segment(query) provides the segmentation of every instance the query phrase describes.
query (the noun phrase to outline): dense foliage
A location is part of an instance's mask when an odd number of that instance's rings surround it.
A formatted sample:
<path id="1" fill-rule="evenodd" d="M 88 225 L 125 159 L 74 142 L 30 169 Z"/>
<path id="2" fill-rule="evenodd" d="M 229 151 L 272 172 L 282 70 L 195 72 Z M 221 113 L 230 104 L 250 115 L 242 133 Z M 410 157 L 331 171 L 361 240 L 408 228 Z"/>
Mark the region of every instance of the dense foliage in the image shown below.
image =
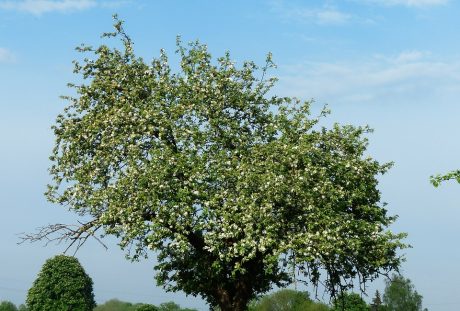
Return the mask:
<path id="1" fill-rule="evenodd" d="M 90 277 L 86 273 L 76 258 L 63 255 L 58 255 L 46 261 L 29 291 L 28 291 L 26 303 L 29 311 L 65 311 L 69 310 L 90 311 L 96 306 L 93 293 L 93 283 Z"/>
<path id="2" fill-rule="evenodd" d="M 71 103 L 57 119 L 54 128 L 56 143 L 51 159 L 53 164 L 50 170 L 53 180 L 47 192 L 48 199 L 89 218 L 77 231 L 65 231 L 64 237 L 80 243 L 100 229 L 103 235 L 110 234 L 120 237 L 120 247 L 129 249 L 132 260 L 147 255 L 149 250 L 158 255 L 156 282 L 169 290 L 201 296 L 214 306 L 218 305 L 223 310 L 243 310 L 251 299 L 277 285 L 290 284 L 292 267 L 313 285 L 324 284 L 330 293 L 349 288 L 354 280 L 366 281 L 398 268 L 402 260 L 397 254 L 404 234 L 394 234 L 386 229 L 396 218 L 388 216 L 380 200 L 377 177 L 387 171 L 391 164 L 381 164 L 366 155 L 368 128 L 336 125 L 329 129 L 319 127 L 318 123 L 326 112 L 315 118 L 310 117 L 310 103 L 290 98 L 267 95 L 277 79 L 266 77 L 273 64 L 269 54 L 265 67 L 260 68 L 250 61 L 237 67 L 228 54 L 213 61 L 207 47 L 197 42 L 184 47 L 178 39 L 177 53 L 180 58 L 179 72 L 174 73 L 164 51 L 149 64 L 134 54 L 132 40 L 125 34 L 121 22 L 117 21 L 115 32 L 104 35 L 119 37 L 124 45 L 122 50 L 102 45 L 97 48 L 84 46 L 78 49 L 95 57 L 75 64 L 75 69 L 88 83 L 74 86 L 78 96 L 65 98 Z M 57 226 L 48 232 L 55 233 Z"/>

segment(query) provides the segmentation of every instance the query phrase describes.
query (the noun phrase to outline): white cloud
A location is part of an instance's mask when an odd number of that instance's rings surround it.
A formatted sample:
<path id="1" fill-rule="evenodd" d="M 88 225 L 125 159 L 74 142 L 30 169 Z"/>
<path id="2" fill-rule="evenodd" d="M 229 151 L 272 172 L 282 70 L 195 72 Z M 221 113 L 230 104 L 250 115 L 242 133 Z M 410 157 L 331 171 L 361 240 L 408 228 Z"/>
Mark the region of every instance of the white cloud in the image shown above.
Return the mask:
<path id="1" fill-rule="evenodd" d="M 401 5 L 409 7 L 421 7 L 434 6 L 447 4 L 450 0 L 364 0 L 361 2 L 376 3 L 391 6 Z"/>
<path id="2" fill-rule="evenodd" d="M 5 62 L 10 62 L 15 60 L 15 58 L 14 54 L 7 49 L 3 48 L 0 47 L 0 63 Z"/>
<path id="3" fill-rule="evenodd" d="M 281 0 L 271 1 L 271 7 L 273 11 L 277 14 L 283 19 L 288 21 L 292 21 L 308 23 L 315 23 L 321 25 L 336 25 L 343 24 L 349 21 L 352 17 L 351 15 L 338 10 L 337 8 L 329 6 L 325 6 L 321 8 L 312 8 L 296 6 L 291 4 L 288 4 Z"/>
<path id="4" fill-rule="evenodd" d="M 54 12 L 65 12 L 78 11 L 88 9 L 97 6 L 97 2 L 93 0 L 28 0 L 21 1 L 0 1 L 0 9 L 9 10 L 15 10 L 33 14 L 36 15 L 41 15 L 45 13 Z"/>
<path id="5" fill-rule="evenodd" d="M 283 72 L 280 76 L 279 91 L 286 95 L 301 97 L 305 99 L 314 98 L 322 102 L 347 103 L 375 103 L 387 99 L 394 99 L 411 101 L 416 99 L 425 100 L 429 98 L 445 97 L 450 94 L 452 98 L 460 96 L 460 61 L 439 61 L 431 59 L 429 53 L 420 51 L 410 51 L 391 56 L 384 56 L 380 55 L 360 62 L 339 62 L 335 63 L 317 62 L 307 62 L 300 64 L 279 67 Z"/>

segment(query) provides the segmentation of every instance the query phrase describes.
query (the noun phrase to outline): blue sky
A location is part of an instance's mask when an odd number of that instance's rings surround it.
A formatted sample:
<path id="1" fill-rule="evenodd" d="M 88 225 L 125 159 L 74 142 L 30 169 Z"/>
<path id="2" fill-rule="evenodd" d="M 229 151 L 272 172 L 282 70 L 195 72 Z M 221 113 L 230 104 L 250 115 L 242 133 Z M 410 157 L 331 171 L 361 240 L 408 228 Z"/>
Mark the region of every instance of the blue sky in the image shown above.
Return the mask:
<path id="1" fill-rule="evenodd" d="M 381 161 L 395 161 L 395 167 L 381 179 L 380 188 L 390 213 L 400 215 L 391 230 L 409 232 L 408 242 L 414 246 L 405 252 L 408 261 L 402 267 L 403 274 L 412 280 L 429 310 L 458 310 L 460 249 L 458 245 L 460 213 L 459 203 L 460 185 L 447 183 L 436 189 L 429 184 L 429 175 L 460 167 L 459 121 L 460 115 L 460 40 L 458 36 L 460 2 L 445 0 L 233 1 L 154 1 L 52 0 L 0 1 L 0 247 L 0 298 L 22 303 L 27 291 L 44 261 L 63 250 L 64 246 L 33 244 L 17 245 L 17 234 L 45 224 L 59 222 L 72 223 L 77 217 L 60 207 L 47 203 L 43 195 L 47 181 L 48 159 L 54 140 L 50 127 L 66 104 L 58 96 L 70 93 L 65 84 L 80 79 L 73 75 L 71 61 L 79 56 L 73 48 L 81 43 L 101 44 L 100 34 L 111 30 L 113 12 L 126 21 L 126 29 L 134 41 L 137 54 L 148 60 L 159 55 L 160 47 L 173 55 L 176 35 L 181 35 L 184 41 L 199 39 L 218 57 L 228 49 L 238 64 L 247 59 L 262 63 L 267 52 L 272 52 L 279 68 L 272 73 L 281 79 L 273 93 L 315 100 L 315 110 L 327 103 L 333 112 L 324 124 L 336 122 L 360 125 L 368 124 L 376 130 L 370 137 L 369 154 Z M 99 303 L 116 296 L 123 300 L 157 303 L 174 300 L 183 305 L 207 310 L 202 300 L 164 292 L 153 284 L 153 257 L 139 263 L 131 263 L 125 260 L 115 241 L 109 240 L 108 252 L 91 241 L 77 256 L 94 280 L 96 298 Z M 369 286 L 370 296 L 377 289 L 383 290 L 383 281 L 379 280 Z"/>

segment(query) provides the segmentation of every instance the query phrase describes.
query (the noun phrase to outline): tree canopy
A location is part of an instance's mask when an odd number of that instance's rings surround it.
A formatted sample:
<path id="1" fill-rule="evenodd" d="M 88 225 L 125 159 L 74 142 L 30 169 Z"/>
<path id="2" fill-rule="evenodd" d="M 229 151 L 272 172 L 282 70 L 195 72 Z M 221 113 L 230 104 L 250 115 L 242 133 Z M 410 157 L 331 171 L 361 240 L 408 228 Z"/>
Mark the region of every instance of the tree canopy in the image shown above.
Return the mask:
<path id="1" fill-rule="evenodd" d="M 76 228 L 60 225 L 45 228 L 37 235 L 39 239 L 62 230 L 57 239 L 68 240 L 79 245 L 91 236 L 114 235 L 120 239 L 120 245 L 135 260 L 148 255 L 150 250 L 158 256 L 156 281 L 167 290 L 200 296 L 222 310 L 243 310 L 251 299 L 275 285 L 284 286 L 292 281 L 292 267 L 307 281 L 316 286 L 321 282 L 331 294 L 352 286 L 353 280 L 368 281 L 398 268 L 402 260 L 396 251 L 406 246 L 400 241 L 406 235 L 393 233 L 386 228 L 396 219 L 388 215 L 380 199 L 377 177 L 389 170 L 391 163 L 382 164 L 366 155 L 368 127 L 334 125 L 331 129 L 318 126 L 320 121 L 327 113 L 325 109 L 318 117 L 311 117 L 310 103 L 287 97 L 268 96 L 277 79 L 267 76 L 274 65 L 270 53 L 262 68 L 249 61 L 237 66 L 228 53 L 214 61 L 205 44 L 194 42 L 184 46 L 178 38 L 176 53 L 180 59 L 177 73 L 170 64 L 165 50 L 149 63 L 135 55 L 133 41 L 125 34 L 122 21 L 116 20 L 115 31 L 103 36 L 121 38 L 122 49 L 102 45 L 96 48 L 81 46 L 79 51 L 93 55 L 75 64 L 75 70 L 86 82 L 72 86 L 77 95 L 64 97 L 69 103 L 53 127 L 56 139 L 50 171 L 53 180 L 46 194 L 50 201 L 67 207 L 89 220 Z"/>
<path id="2" fill-rule="evenodd" d="M 66 311 L 69 310 L 92 311 L 96 305 L 93 292 L 92 281 L 78 261 L 75 257 L 63 255 L 58 255 L 46 261 L 29 291 L 28 291 L 26 303 L 29 311 L 58 310 Z"/>

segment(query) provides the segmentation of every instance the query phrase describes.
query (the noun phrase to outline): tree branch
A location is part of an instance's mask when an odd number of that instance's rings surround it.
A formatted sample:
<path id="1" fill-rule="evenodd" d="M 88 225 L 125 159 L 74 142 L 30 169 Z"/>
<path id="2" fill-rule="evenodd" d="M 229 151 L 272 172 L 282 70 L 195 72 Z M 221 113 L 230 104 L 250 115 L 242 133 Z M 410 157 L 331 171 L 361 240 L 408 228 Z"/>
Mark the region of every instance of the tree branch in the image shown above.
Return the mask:
<path id="1" fill-rule="evenodd" d="M 101 225 L 97 223 L 97 219 L 92 220 L 84 223 L 80 222 L 77 224 L 51 224 L 43 227 L 39 227 L 35 233 L 24 233 L 19 234 L 20 240 L 17 244 L 21 244 L 27 242 L 31 242 L 45 241 L 45 246 L 51 243 L 55 243 L 58 244 L 70 242 L 64 251 L 64 253 L 68 252 L 74 245 L 75 247 L 74 256 L 83 244 L 91 237 L 93 238 L 106 249 L 108 248 L 101 240 L 100 238 L 95 235 L 96 231 L 100 229 Z"/>

